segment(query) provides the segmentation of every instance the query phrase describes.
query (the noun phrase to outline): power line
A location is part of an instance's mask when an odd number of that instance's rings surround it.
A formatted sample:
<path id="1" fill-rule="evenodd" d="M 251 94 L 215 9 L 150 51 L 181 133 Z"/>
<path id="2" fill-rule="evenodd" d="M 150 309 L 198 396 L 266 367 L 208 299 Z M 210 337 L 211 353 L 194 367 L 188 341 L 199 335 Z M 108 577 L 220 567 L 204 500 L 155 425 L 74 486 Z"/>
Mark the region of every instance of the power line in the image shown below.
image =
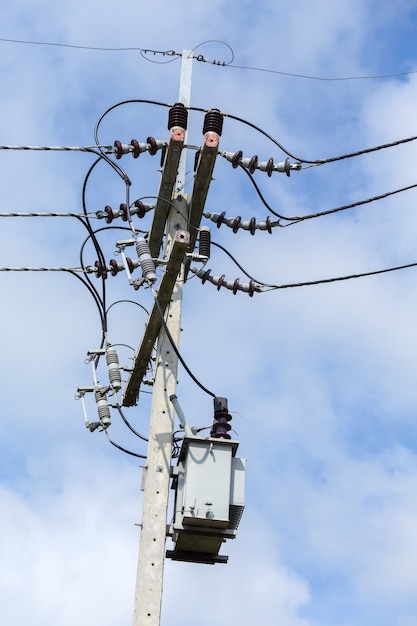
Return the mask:
<path id="1" fill-rule="evenodd" d="M 274 215 L 279 218 L 278 222 L 271 223 L 271 227 L 277 226 L 286 227 L 304 221 L 324 216 L 351 209 L 368 204 L 417 188 L 417 183 L 368 198 L 357 201 L 331 209 L 302 216 L 285 216 L 277 212 L 267 203 L 254 179 L 252 174 L 242 167 L 250 179 L 261 201 L 267 209 Z M 217 221 L 218 227 L 224 222 L 230 227 L 230 221 L 226 221 L 223 214 L 216 220 L 213 215 L 207 214 L 213 221 Z M 292 223 L 285 225 L 281 224 L 279 220 L 284 220 Z"/>
<path id="2" fill-rule="evenodd" d="M 216 394 L 211 391 L 202 384 L 192 372 L 184 360 L 179 351 L 171 334 L 167 325 L 160 305 L 157 296 L 153 291 L 154 295 L 154 299 L 157 310 L 160 317 L 162 326 L 170 344 L 174 351 L 178 359 L 181 363 L 187 373 L 190 377 L 197 385 L 201 389 L 210 396 L 214 398 L 217 397 Z"/>
<path id="3" fill-rule="evenodd" d="M 279 75 L 292 78 L 304 79 L 306 80 L 328 82 L 341 82 L 354 81 L 367 80 L 384 79 L 410 75 L 417 73 L 417 70 L 413 70 L 401 72 L 372 75 L 361 75 L 337 77 L 328 77 L 295 73 L 266 68 L 240 65 L 236 65 L 231 63 L 221 64 L 222 66 L 231 68 Z"/>
<path id="4" fill-rule="evenodd" d="M 96 268 L 92 267 L 83 268 L 83 267 L 68 268 L 62 267 L 0 267 L 0 272 L 62 272 L 77 273 L 88 274 L 96 272 Z"/>
<path id="5" fill-rule="evenodd" d="M 24 218 L 29 217 L 70 217 L 81 218 L 81 219 L 86 217 L 91 218 L 99 218 L 95 213 L 87 213 L 55 212 L 10 212 L 8 213 L 0 213 L 0 217 L 20 217 Z"/>
<path id="6" fill-rule="evenodd" d="M 92 152 L 96 154 L 98 149 L 104 149 L 111 153 L 117 152 L 114 146 L 98 146 L 100 145 L 82 147 L 80 146 L 33 146 L 11 145 L 4 145 L 0 146 L 0 150 L 28 151 L 69 151 L 88 152 Z"/>
<path id="7" fill-rule="evenodd" d="M 171 50 L 165 51 L 151 50 L 138 47 L 104 47 L 84 45 L 79 45 L 63 43 L 41 41 L 25 40 L 4 38 L 0 38 L 0 42 L 21 44 L 28 45 L 45 46 L 75 49 L 90 51 L 107 51 L 116 52 L 127 51 L 150 52 L 157 54 L 181 56 L 181 54 Z"/>
<path id="8" fill-rule="evenodd" d="M 100 117 L 96 124 L 94 135 L 96 142 L 96 146 L 36 146 L 6 145 L 0 146 L 0 150 L 29 151 L 57 151 L 68 152 L 73 151 L 93 153 L 104 159 L 118 173 L 129 187 L 131 183 L 126 173 L 115 163 L 107 156 L 110 154 L 117 154 L 119 149 L 114 145 L 101 145 L 99 141 L 98 132 L 99 127 L 105 116 L 117 107 L 129 104 L 149 104 L 164 107 L 168 107 L 173 106 L 168 103 L 146 99 L 133 99 L 119 102 L 107 109 Z M 299 157 L 294 155 L 269 133 L 257 125 L 245 119 L 222 111 L 222 115 L 246 125 L 257 131 L 268 139 L 282 151 L 294 160 L 308 165 L 298 169 L 322 165 L 363 155 L 412 142 L 417 140 L 417 136 L 412 136 L 387 143 L 364 149 L 327 158 L 311 160 Z M 190 107 L 187 109 L 207 114 L 208 110 L 200 107 Z M 197 147 L 191 146 L 185 146 L 194 149 L 198 149 Z M 219 155 L 226 158 L 224 152 Z"/>
<path id="9" fill-rule="evenodd" d="M 417 267 L 417 262 L 385 269 L 362 273 L 317 280 L 315 281 L 309 281 L 279 285 L 268 287 L 264 290 L 266 291 L 290 288 L 310 286 L 354 279 L 366 277 L 381 274 L 397 271 L 414 267 Z"/>
<path id="10" fill-rule="evenodd" d="M 268 68 L 245 65 L 234 64 L 233 61 L 235 57 L 232 47 L 224 41 L 214 40 L 209 40 L 199 44 L 193 48 L 193 52 L 206 43 L 219 43 L 225 45 L 231 53 L 232 58 L 228 61 L 215 60 L 210 60 L 200 54 L 192 57 L 196 61 L 216 66 L 255 72 L 273 74 L 291 78 L 295 78 L 312 81 L 333 82 L 340 82 L 385 79 L 411 75 L 417 73 L 417 70 L 369 75 L 337 76 L 329 77 L 290 72 Z M 63 48 L 90 51 L 119 52 L 139 52 L 145 60 L 150 61 L 145 55 L 149 54 L 175 57 L 164 63 L 179 59 L 182 53 L 171 50 L 159 50 L 134 46 L 120 47 L 95 46 L 87 45 L 80 45 L 52 42 L 27 40 L 4 38 L 0 38 L 0 42 L 28 45 L 56 47 Z"/>
<path id="11" fill-rule="evenodd" d="M 306 163 L 312 166 L 317 166 L 350 158 L 352 158 L 373 152 L 397 146 L 417 140 L 417 136 L 413 136 L 388 143 L 379 145 L 369 148 L 324 159 L 319 159 L 311 160 L 299 157 L 293 154 L 289 151 L 276 139 L 269 133 L 257 125 L 243 118 L 228 113 L 222 112 L 222 115 L 229 118 L 242 123 L 257 131 L 264 136 L 291 158 L 301 163 Z M 194 107 L 190 107 L 191 110 L 206 111 L 203 109 Z"/>
<path id="12" fill-rule="evenodd" d="M 279 285 L 278 284 L 266 283 L 253 277 L 237 260 L 225 247 L 211 240 L 211 244 L 223 251 L 244 274 L 252 283 L 249 290 L 250 295 L 255 292 L 262 293 L 274 290 L 300 287 L 311 286 L 360 278 L 397 271 L 414 267 L 417 267 L 417 262 L 383 269 L 355 274 L 333 277 L 326 279 L 320 279 L 312 281 L 305 281 L 297 283 L 291 283 Z M 207 280 L 216 286 L 218 290 L 222 287 L 230 288 L 236 294 L 239 289 L 239 279 L 235 279 L 234 283 L 226 280 L 224 274 L 218 277 L 210 276 L 211 270 L 202 271 L 192 270 L 202 281 L 203 285 Z"/>
<path id="13" fill-rule="evenodd" d="M 111 444 L 118 449 L 123 452 L 127 454 L 138 458 L 145 459 L 147 458 L 147 456 L 130 451 L 123 447 L 118 444 L 111 439 L 108 434 L 107 429 L 103 429 L 110 444 Z"/>

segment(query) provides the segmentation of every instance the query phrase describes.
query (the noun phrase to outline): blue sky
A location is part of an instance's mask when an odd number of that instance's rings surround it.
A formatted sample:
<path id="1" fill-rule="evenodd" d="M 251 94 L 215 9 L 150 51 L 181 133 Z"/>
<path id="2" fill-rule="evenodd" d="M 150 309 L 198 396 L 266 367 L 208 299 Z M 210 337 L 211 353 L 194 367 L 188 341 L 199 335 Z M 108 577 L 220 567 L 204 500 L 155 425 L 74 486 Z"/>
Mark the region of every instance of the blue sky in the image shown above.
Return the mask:
<path id="1" fill-rule="evenodd" d="M 247 297 L 192 278 L 185 286 L 180 351 L 191 370 L 207 388 L 228 399 L 241 455 L 248 459 L 246 507 L 237 540 L 226 545 L 227 567 L 166 562 L 161 625 L 202 626 L 231 621 L 266 626 L 414 626 L 416 622 L 417 490 L 416 367 L 416 267 L 367 278 L 271 291 Z M 123 100 L 144 99 L 173 104 L 178 99 L 180 62 L 160 55 L 141 56 L 137 50 L 98 50 L 17 43 L 13 40 L 102 48 L 139 48 L 159 51 L 193 49 L 208 61 L 193 63 L 192 105 L 218 109 L 262 128 L 295 156 L 308 160 L 330 158 L 416 136 L 415 105 L 417 96 L 416 3 L 410 0 L 383 4 L 374 0 L 348 0 L 288 3 L 266 0 L 257 6 L 244 0 L 215 0 L 208 5 L 185 0 L 169 3 L 61 2 L 21 0 L 0 8 L 1 145 L 85 146 L 94 144 L 94 126 L 104 111 Z M 3 386 L 0 485 L 0 601 L 4 623 L 13 624 L 129 623 L 132 618 L 141 507 L 139 460 L 113 449 L 101 433 L 85 430 L 81 406 L 74 398 L 78 385 L 91 385 L 91 370 L 84 362 L 87 350 L 97 347 L 101 337 L 98 311 L 88 291 L 68 273 L 0 273 L 3 322 L 0 329 Z M 259 281 L 281 285 L 363 273 L 416 262 L 416 191 L 412 189 L 375 202 L 266 233 L 212 227 L 212 240 L 222 245 Z M 286 175 L 256 171 L 254 177 L 269 206 L 283 215 L 308 215 L 415 185 L 415 141 Z M 82 212 L 82 184 L 94 158 L 87 153 L 1 151 L 2 205 L 0 212 Z M 86 232 L 74 218 L 1 218 L 0 267 L 77 267 Z M 206 210 L 264 221 L 268 213 L 245 174 L 218 157 Z M 102 143 L 167 138 L 167 107 L 131 103 L 111 111 L 99 128 Z M 258 131 L 226 116 L 220 149 L 281 162 L 287 155 Z M 89 212 L 124 202 L 124 184 L 109 166 L 98 165 L 85 188 Z M 137 347 L 147 318 L 141 308 L 127 304 L 114 306 L 109 314 L 110 341 Z M 180 367 L 177 395 L 190 422 L 199 427 L 212 423 L 212 401 Z M 128 155 L 119 162 L 132 179 L 131 198 L 157 194 L 159 158 L 145 154 L 135 161 Z M 123 297 L 150 307 L 149 291 L 132 292 L 122 275 L 107 282 L 108 303 Z M 207 265 L 215 275 L 246 281 L 240 269 L 217 247 Z M 121 446 L 145 454 L 146 448 L 114 417 L 110 434 Z M 139 405 L 126 413 L 137 429 L 147 433 L 150 398 L 142 393 Z M 189 121 L 189 144 L 201 144 L 203 115 L 192 111 Z M 110 259 L 123 230 L 101 233 L 101 245 Z M 186 193 L 191 191 L 194 152 L 189 150 Z M 85 244 L 86 265 L 97 260 L 93 247 Z M 126 348 L 119 357 L 126 365 L 132 353 Z M 94 406 L 88 405 L 90 421 L 95 420 Z M 149 228 L 150 217 L 137 226 Z"/>

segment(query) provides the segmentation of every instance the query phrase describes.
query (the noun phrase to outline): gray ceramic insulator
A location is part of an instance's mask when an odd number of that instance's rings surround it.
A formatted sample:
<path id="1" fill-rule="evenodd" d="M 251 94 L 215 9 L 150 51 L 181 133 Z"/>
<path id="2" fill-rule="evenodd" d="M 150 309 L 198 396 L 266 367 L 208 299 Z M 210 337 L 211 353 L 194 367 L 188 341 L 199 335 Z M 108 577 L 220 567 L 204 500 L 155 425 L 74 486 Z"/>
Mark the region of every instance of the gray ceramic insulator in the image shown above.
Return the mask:
<path id="1" fill-rule="evenodd" d="M 155 265 L 151 256 L 150 251 L 148 244 L 144 238 L 138 238 L 136 242 L 136 248 L 139 259 L 141 265 L 142 271 L 143 276 L 151 283 L 155 282 L 157 278 L 155 269 Z"/>
<path id="2" fill-rule="evenodd" d="M 100 389 L 95 390 L 95 397 L 99 418 L 104 428 L 107 428 L 111 423 L 110 412 L 109 407 L 107 401 L 106 394 Z"/>
<path id="3" fill-rule="evenodd" d="M 113 389 L 117 391 L 121 389 L 121 376 L 120 372 L 118 356 L 116 351 L 114 347 L 108 347 L 106 353 L 106 359 L 108 368 L 109 376 L 110 383 Z"/>

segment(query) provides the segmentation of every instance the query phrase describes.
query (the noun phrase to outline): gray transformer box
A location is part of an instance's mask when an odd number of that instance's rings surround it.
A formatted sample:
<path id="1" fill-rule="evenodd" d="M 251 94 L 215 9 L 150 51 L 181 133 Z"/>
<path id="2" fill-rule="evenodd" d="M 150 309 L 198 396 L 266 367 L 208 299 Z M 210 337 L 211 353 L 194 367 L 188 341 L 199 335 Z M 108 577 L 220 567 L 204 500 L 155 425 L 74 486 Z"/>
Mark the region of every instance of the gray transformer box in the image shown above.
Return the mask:
<path id="1" fill-rule="evenodd" d="M 175 489 L 175 503 L 173 521 L 168 532 L 175 544 L 175 549 L 167 552 L 167 556 L 175 560 L 181 560 L 210 563 L 227 562 L 227 557 L 217 555 L 221 545 L 227 538 L 235 538 L 244 507 L 244 497 L 246 461 L 235 456 L 238 445 L 236 441 L 219 438 L 210 438 L 186 437 L 182 446 L 177 466 L 174 470 L 173 488 Z"/>

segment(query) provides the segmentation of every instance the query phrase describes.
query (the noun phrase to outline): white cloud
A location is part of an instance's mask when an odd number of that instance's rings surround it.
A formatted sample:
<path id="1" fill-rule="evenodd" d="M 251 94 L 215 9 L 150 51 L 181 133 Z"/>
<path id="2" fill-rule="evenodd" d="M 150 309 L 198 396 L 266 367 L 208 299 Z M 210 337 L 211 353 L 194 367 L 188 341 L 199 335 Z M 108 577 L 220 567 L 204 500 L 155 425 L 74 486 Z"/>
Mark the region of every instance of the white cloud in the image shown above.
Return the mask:
<path id="1" fill-rule="evenodd" d="M 258 294 L 234 294 L 193 278 L 185 285 L 181 353 L 195 375 L 209 389 L 228 397 L 242 456 L 248 457 L 246 509 L 238 539 L 225 546 L 230 564 L 212 567 L 167 562 L 162 623 L 207 624 L 222 620 L 293 626 L 410 626 L 416 613 L 413 563 L 416 485 L 415 408 L 414 269 L 372 278 Z M 85 430 L 80 402 L 73 401 L 77 386 L 91 383 L 91 369 L 84 361 L 87 350 L 99 347 L 101 333 L 97 309 L 87 290 L 73 277 L 54 273 L 2 274 L 2 422 L 1 525 L 2 561 L 0 592 L 3 620 L 17 626 L 30 621 L 65 626 L 81 619 L 108 625 L 132 619 L 140 507 L 138 459 L 126 457 L 108 445 L 103 434 Z M 23 0 L 0 9 L 5 37 L 102 47 L 135 47 L 182 51 L 210 39 L 223 40 L 234 49 L 234 64 L 319 76 L 373 75 L 415 69 L 412 2 L 381 9 L 376 1 L 311 4 L 220 2 L 204 6 L 186 0 L 161 6 L 110 2 L 60 3 L 59 9 L 46 0 L 35 5 Z M 193 62 L 193 105 L 217 107 L 265 129 L 294 154 L 311 159 L 338 155 L 414 135 L 415 79 L 323 82 L 197 62 Z M 0 126 L 2 145 L 90 145 L 95 123 L 104 110 L 125 98 L 176 102 L 180 61 L 157 66 L 142 59 L 138 52 L 98 52 L 0 42 L 2 88 Z M 254 236 L 212 224 L 212 239 L 226 247 L 257 280 L 282 284 L 359 273 L 415 261 L 413 191 L 359 208 Z M 273 209 L 286 215 L 319 212 L 413 183 L 414 142 L 397 148 L 286 175 L 255 172 L 255 179 Z M 2 151 L 2 211 L 82 211 L 81 188 L 92 159 L 89 155 Z M 71 218 L 1 218 L 1 266 L 77 266 L 86 231 Z M 263 221 L 268 213 L 244 174 L 219 158 L 206 209 Z M 166 137 L 167 108 L 133 104 L 113 110 L 102 122 L 99 135 L 103 143 Z M 287 155 L 252 128 L 225 117 L 221 149 L 280 161 Z M 126 188 L 118 174 L 100 164 L 91 174 L 86 190 L 87 210 L 94 212 L 125 201 Z M 109 338 L 137 347 L 147 317 L 139 307 L 122 303 L 109 312 Z M 180 365 L 178 396 L 193 426 L 211 425 L 213 400 L 194 385 Z M 126 155 L 119 163 L 132 179 L 131 198 L 157 193 L 159 158 L 143 154 L 137 161 Z M 150 292 L 129 290 L 123 276 L 106 281 L 107 304 L 120 297 L 151 305 Z M 249 281 L 227 256 L 214 246 L 208 266 L 214 274 Z M 111 436 L 126 449 L 143 453 L 146 446 L 134 438 L 115 415 Z M 147 433 L 149 402 L 143 395 L 138 407 L 126 412 L 134 427 Z M 211 60 L 229 59 L 230 49 L 219 43 L 207 43 L 195 50 Z M 189 143 L 201 143 L 202 113 L 191 113 Z M 98 235 L 106 255 L 111 259 L 120 230 Z M 98 255 L 87 242 L 84 263 L 93 265 Z M 88 399 L 89 419 L 95 420 L 95 405 Z M 126 365 L 130 349 L 121 348 Z M 146 217 L 138 228 L 150 227 Z"/>

